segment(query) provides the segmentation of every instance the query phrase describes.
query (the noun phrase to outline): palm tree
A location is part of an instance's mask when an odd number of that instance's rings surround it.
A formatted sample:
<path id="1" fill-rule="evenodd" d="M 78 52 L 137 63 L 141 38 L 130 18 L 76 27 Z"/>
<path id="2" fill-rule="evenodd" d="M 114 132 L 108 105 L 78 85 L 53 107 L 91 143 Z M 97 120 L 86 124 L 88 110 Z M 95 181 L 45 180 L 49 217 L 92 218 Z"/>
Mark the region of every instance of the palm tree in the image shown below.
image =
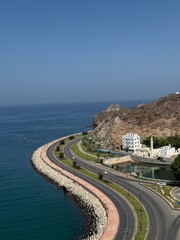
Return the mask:
<path id="1" fill-rule="evenodd" d="M 64 153 L 62 152 L 59 153 L 59 158 L 62 159 L 64 158 Z"/>

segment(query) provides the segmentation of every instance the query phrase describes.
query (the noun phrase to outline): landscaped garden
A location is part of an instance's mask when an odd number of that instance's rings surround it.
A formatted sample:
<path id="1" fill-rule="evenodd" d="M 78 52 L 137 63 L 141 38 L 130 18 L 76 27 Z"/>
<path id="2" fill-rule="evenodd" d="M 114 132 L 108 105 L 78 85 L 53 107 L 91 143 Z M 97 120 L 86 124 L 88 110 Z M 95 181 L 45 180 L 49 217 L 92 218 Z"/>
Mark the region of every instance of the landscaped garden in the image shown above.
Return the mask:
<path id="1" fill-rule="evenodd" d="M 118 192 L 120 194 L 124 196 L 127 200 L 132 205 L 137 217 L 138 222 L 137 225 L 137 232 L 135 238 L 137 240 L 141 240 L 145 239 L 146 233 L 147 235 L 148 223 L 147 216 L 143 206 L 137 198 L 124 188 L 105 178 L 105 176 L 101 174 L 96 174 L 89 171 L 85 168 L 79 167 L 75 160 L 73 162 L 66 158 L 66 156 L 62 155 L 63 149 L 65 143 L 64 141 L 63 147 L 60 145 L 59 145 L 54 149 L 54 153 L 57 159 L 67 166 L 72 168 L 75 170 L 73 171 L 78 171 L 87 176 L 97 181 L 101 181 L 102 183 Z M 97 156 L 92 157 L 86 154 L 81 153 L 78 148 L 77 143 L 73 144 L 71 149 L 75 154 L 84 159 L 91 161 L 97 162 L 98 158 Z M 134 229 L 130 230 L 133 231 L 133 230 Z M 70 141 L 66 142 L 67 143 Z"/>
<path id="2" fill-rule="evenodd" d="M 142 184 L 146 187 L 147 187 L 155 192 L 165 199 L 174 209 L 180 209 L 180 201 L 177 200 L 173 198 L 172 194 L 171 196 L 171 191 L 175 188 L 172 186 L 168 186 L 166 185 L 162 186 L 162 185 L 146 183 L 147 184 Z"/>

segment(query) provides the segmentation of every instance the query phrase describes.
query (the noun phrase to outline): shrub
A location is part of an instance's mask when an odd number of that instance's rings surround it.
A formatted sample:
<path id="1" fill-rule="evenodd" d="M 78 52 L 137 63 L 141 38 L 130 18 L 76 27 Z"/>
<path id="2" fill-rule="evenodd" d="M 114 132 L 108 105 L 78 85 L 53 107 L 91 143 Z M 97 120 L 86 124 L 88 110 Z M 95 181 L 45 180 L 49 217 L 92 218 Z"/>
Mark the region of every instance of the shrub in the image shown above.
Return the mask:
<path id="1" fill-rule="evenodd" d="M 72 135 L 70 136 L 69 137 L 70 140 L 74 139 L 74 135 Z"/>
<path id="2" fill-rule="evenodd" d="M 101 181 L 103 178 L 103 174 L 101 173 L 100 174 L 99 172 L 98 177 Z"/>
<path id="3" fill-rule="evenodd" d="M 64 140 L 60 140 L 60 145 L 62 145 L 66 142 Z"/>
<path id="4" fill-rule="evenodd" d="M 87 135 L 89 133 L 87 131 L 83 131 L 82 134 L 83 135 Z"/>
<path id="5" fill-rule="evenodd" d="M 78 165 L 77 164 L 76 169 L 80 170 L 81 168 L 82 167 Z"/>
<path id="6" fill-rule="evenodd" d="M 174 161 L 171 166 L 172 170 L 173 168 L 174 175 L 178 181 L 179 179 L 180 181 L 180 153 L 174 160 Z"/>
<path id="7" fill-rule="evenodd" d="M 59 153 L 59 158 L 62 159 L 64 158 L 64 153 L 62 152 Z"/>
<path id="8" fill-rule="evenodd" d="M 76 168 L 77 166 L 77 162 L 75 161 L 73 161 L 73 167 Z"/>
<path id="9" fill-rule="evenodd" d="M 56 151 L 59 151 L 60 150 L 60 146 L 57 146 L 56 149 Z"/>

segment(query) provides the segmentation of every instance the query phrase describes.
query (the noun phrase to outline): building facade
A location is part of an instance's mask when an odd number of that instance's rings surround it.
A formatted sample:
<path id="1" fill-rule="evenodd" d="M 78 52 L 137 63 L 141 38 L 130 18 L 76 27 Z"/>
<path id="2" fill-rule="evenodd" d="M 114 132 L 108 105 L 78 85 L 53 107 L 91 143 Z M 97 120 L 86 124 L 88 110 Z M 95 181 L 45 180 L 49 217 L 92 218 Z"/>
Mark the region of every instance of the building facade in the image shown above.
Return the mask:
<path id="1" fill-rule="evenodd" d="M 165 146 L 161 147 L 161 157 L 166 158 L 173 157 L 171 156 L 175 155 L 175 153 L 176 151 L 174 147 L 172 147 L 169 145 L 170 146 Z"/>
<path id="2" fill-rule="evenodd" d="M 140 140 L 140 136 L 137 134 L 131 133 L 127 133 L 127 134 L 122 136 L 122 146 L 124 150 L 128 150 L 135 151 L 136 149 L 141 147 Z"/>

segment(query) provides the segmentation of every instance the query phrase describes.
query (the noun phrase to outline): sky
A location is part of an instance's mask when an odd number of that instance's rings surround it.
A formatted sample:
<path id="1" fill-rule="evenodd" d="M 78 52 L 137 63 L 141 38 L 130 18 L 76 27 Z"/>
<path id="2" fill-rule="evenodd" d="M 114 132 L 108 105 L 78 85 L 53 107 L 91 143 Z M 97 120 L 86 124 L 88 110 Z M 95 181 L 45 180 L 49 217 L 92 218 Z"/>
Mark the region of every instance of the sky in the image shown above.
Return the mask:
<path id="1" fill-rule="evenodd" d="M 94 0 L 0 0 L 0 105 L 80 102 L 115 101 L 145 99 L 154 99 L 170 93 L 180 91 L 180 0 L 175 0 Z"/>

